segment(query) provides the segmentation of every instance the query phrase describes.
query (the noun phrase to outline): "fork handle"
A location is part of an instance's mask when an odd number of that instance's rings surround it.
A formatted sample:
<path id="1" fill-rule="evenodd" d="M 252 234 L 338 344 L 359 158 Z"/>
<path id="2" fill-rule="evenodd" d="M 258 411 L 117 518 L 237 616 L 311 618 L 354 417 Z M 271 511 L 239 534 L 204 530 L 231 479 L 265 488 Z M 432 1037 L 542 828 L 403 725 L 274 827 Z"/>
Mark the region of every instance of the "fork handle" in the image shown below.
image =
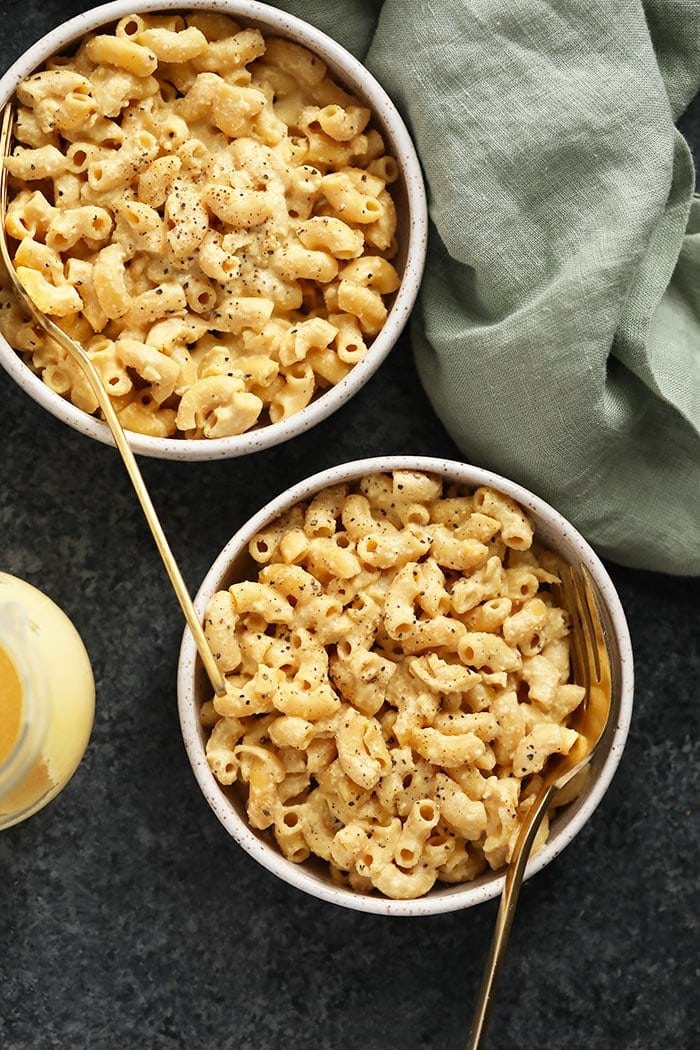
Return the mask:
<path id="1" fill-rule="evenodd" d="M 506 875 L 494 932 L 468 1039 L 466 1050 L 479 1050 L 483 1045 L 496 983 L 499 976 L 526 867 L 538 829 L 558 788 L 554 783 L 531 808 L 523 822 Z"/>
<path id="2" fill-rule="evenodd" d="M 47 327 L 53 337 L 79 362 L 102 411 L 142 509 L 165 569 L 190 631 L 210 682 L 217 696 L 224 696 L 226 692 L 225 683 L 195 611 L 190 595 L 166 537 L 135 457 L 108 394 L 94 365 L 83 348 L 72 340 L 47 317 Z"/>

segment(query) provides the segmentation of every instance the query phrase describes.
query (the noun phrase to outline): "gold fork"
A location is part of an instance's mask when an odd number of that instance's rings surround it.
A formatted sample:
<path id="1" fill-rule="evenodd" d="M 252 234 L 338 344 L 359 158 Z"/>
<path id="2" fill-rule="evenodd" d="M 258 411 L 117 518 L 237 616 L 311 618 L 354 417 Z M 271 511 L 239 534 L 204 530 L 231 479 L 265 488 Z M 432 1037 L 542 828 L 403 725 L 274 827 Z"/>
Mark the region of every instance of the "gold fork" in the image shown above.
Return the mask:
<path id="1" fill-rule="evenodd" d="M 48 317 L 38 309 L 20 282 L 9 254 L 5 224 L 7 205 L 7 170 L 5 162 L 11 151 L 14 114 L 12 102 L 8 102 L 3 110 L 0 134 L 0 254 L 15 294 L 33 320 L 53 339 L 63 347 L 79 365 L 86 377 L 95 396 L 127 470 L 170 581 L 195 642 L 198 652 L 215 693 L 219 696 L 225 695 L 225 683 L 216 663 L 178 566 L 166 538 L 137 463 L 107 391 L 97 370 L 85 350 Z"/>
<path id="2" fill-rule="evenodd" d="M 524 874 L 538 828 L 557 794 L 584 770 L 598 749 L 607 727 L 616 721 L 621 693 L 615 680 L 599 604 L 590 574 L 583 564 L 578 568 L 562 564 L 559 571 L 561 581 L 557 598 L 571 616 L 571 658 L 575 681 L 587 690 L 570 726 L 581 734 L 568 756 L 555 756 L 544 768 L 541 784 L 523 821 L 507 871 L 492 941 L 473 1018 L 466 1050 L 477 1050 L 482 1047 L 496 983 L 502 964 Z"/>

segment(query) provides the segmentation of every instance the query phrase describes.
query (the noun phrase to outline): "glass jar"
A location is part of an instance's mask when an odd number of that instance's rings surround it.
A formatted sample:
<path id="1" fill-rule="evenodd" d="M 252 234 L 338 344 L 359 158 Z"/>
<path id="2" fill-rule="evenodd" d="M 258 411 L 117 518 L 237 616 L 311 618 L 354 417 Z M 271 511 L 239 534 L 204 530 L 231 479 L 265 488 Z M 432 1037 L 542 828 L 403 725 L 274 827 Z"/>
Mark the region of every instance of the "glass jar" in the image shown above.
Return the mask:
<path id="1" fill-rule="evenodd" d="M 92 669 L 86 649 L 75 627 L 66 615 L 50 598 L 28 583 L 0 571 L 0 830 L 16 824 L 30 816 L 54 798 L 70 779 L 85 752 L 93 724 L 95 691 Z"/>

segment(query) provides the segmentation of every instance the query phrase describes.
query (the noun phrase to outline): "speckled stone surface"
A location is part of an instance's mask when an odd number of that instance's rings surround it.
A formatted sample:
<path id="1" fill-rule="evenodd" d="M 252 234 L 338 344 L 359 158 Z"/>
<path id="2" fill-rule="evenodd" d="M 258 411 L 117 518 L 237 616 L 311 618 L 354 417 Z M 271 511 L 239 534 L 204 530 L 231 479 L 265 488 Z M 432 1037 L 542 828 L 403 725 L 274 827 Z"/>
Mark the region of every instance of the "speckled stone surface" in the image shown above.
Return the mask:
<path id="1" fill-rule="evenodd" d="M 176 716 L 175 675 L 182 620 L 116 452 L 79 435 L 46 414 L 0 372 L 0 567 L 40 586 L 72 616 L 91 654 L 97 681 L 97 719 L 87 755 L 69 786 L 50 806 L 24 824 L 0 834 L 0 1046 L 5 1050 L 172 1050 L 294 1050 L 300 1046 L 323 1050 L 461 1050 L 492 929 L 496 902 L 461 913 L 423 919 L 388 919 L 349 912 L 313 900 L 275 880 L 232 843 L 199 793 L 183 750 Z M 636 657 L 637 691 L 629 744 L 611 788 L 588 826 L 554 863 L 524 888 L 490 1032 L 490 1048 L 688 1048 L 697 1045 L 698 768 L 697 582 L 608 566 L 628 615 Z M 228 538 L 247 517 L 290 483 L 331 464 L 379 452 L 459 456 L 422 394 L 405 339 L 360 394 L 330 419 L 288 444 L 244 459 L 193 465 L 142 460 L 142 470 L 192 590 Z M 77 0 L 3 0 L 0 68 L 61 19 L 92 6 Z M 700 143 L 700 105 L 683 122 L 692 141 Z"/>

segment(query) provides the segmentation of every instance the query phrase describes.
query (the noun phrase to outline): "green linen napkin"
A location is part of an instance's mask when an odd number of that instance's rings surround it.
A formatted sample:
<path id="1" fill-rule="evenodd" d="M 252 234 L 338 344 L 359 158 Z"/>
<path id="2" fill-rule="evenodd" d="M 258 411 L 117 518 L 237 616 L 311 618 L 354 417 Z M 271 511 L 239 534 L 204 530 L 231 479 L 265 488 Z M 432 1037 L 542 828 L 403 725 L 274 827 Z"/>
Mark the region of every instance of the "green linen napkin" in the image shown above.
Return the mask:
<path id="1" fill-rule="evenodd" d="M 431 221 L 428 263 L 411 331 L 418 370 L 433 405 L 466 458 L 528 485 L 568 517 L 604 556 L 628 565 L 681 574 L 700 574 L 700 198 L 693 197 L 694 173 L 691 155 L 674 122 L 700 87 L 700 2 L 696 0 L 421 0 L 291 0 L 277 5 L 312 22 L 361 58 L 398 104 L 412 131 L 427 179 Z"/>

